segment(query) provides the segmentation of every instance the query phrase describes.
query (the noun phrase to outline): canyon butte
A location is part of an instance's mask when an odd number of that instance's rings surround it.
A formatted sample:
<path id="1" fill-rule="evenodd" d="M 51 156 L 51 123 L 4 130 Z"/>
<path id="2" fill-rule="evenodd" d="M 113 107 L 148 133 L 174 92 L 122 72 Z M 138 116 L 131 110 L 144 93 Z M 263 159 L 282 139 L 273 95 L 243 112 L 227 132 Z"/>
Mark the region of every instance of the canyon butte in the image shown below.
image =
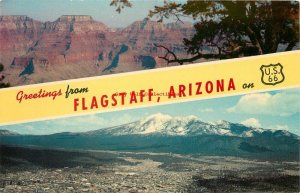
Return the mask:
<path id="1" fill-rule="evenodd" d="M 5 82 L 9 82 L 11 86 L 24 85 L 86 77 L 156 68 L 171 66 L 158 56 L 164 56 L 166 52 L 163 48 L 158 48 L 155 44 L 162 45 L 173 51 L 180 57 L 187 57 L 187 53 L 183 44 L 183 39 L 192 37 L 194 33 L 194 29 L 192 23 L 168 23 L 166 24 L 146 19 L 134 22 L 130 25 L 124 28 L 120 29 L 111 28 L 87 15 L 65 15 L 52 22 L 41 22 L 26 16 L 0 16 L 0 63 L 4 65 L 4 70 L 1 74 L 5 76 Z"/>

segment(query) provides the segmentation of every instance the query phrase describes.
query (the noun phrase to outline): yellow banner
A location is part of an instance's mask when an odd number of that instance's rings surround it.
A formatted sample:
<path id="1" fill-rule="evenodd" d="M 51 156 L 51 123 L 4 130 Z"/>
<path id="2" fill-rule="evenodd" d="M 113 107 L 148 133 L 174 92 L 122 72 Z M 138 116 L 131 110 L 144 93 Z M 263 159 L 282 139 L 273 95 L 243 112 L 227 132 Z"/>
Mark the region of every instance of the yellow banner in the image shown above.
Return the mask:
<path id="1" fill-rule="evenodd" d="M 174 67 L 114 75 L 64 81 L 3 89 L 0 90 L 0 124 L 5 124 L 57 117 L 69 115 L 77 115 L 85 113 L 100 112 L 144 106 L 161 104 L 191 100 L 196 100 L 261 91 L 282 89 L 300 86 L 300 51 L 292 51 L 288 52 L 252 57 L 210 62 Z"/>

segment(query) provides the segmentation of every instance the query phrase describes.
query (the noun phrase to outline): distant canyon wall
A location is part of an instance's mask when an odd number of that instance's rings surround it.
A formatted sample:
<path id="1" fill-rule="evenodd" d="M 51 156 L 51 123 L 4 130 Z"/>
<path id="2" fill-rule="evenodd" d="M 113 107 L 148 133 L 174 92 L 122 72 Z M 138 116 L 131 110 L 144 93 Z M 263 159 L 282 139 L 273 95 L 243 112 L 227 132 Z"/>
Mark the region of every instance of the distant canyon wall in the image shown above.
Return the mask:
<path id="1" fill-rule="evenodd" d="M 93 20 L 92 16 L 78 15 L 79 16 L 68 15 L 59 17 L 56 21 L 50 22 L 40 22 L 26 16 L 0 16 L 0 61 L 4 66 L 5 81 L 10 83 L 12 86 L 39 83 L 93 76 L 105 74 L 126 72 L 154 68 L 165 67 L 168 65 L 162 60 L 157 57 L 165 54 L 164 50 L 158 48 L 153 44 L 160 44 L 166 46 L 180 56 L 186 57 L 186 51 L 183 46 L 183 39 L 190 37 L 194 34 L 194 29 L 192 23 L 173 23 L 165 24 L 145 19 L 142 21 L 137 21 L 125 28 L 121 29 L 117 29 L 111 28 L 100 22 Z"/>

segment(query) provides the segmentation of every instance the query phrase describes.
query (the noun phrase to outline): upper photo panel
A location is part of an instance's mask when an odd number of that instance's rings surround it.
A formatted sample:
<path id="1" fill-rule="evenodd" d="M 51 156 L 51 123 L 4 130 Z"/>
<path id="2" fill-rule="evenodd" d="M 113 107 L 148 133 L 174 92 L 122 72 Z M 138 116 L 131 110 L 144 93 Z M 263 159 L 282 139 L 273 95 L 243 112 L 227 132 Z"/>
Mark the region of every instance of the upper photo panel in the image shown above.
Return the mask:
<path id="1" fill-rule="evenodd" d="M 146 1 L 110 0 L 0 0 L 0 88 L 96 76 L 190 64 L 208 61 L 234 58 L 295 50 L 299 49 L 299 2 L 295 1 L 181 1 L 168 0 L 164 1 L 152 0 Z"/>

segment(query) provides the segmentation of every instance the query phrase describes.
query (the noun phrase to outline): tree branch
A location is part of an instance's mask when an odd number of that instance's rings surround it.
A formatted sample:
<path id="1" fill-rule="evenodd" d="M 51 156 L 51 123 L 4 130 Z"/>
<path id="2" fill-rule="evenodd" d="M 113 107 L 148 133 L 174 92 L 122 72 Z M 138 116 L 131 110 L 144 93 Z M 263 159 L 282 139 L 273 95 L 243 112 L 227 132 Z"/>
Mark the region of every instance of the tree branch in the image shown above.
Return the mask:
<path id="1" fill-rule="evenodd" d="M 258 49 L 258 54 L 261 54 L 259 55 L 263 54 L 263 51 L 261 46 L 255 33 L 249 26 L 247 27 L 246 28 L 247 33 L 248 31 L 248 35 L 253 45 L 257 47 Z"/>
<path id="2" fill-rule="evenodd" d="M 290 42 L 285 50 L 286 51 L 290 51 L 295 47 L 296 43 L 297 42 Z"/>
<path id="3" fill-rule="evenodd" d="M 203 58 L 207 59 L 211 58 L 215 58 L 219 59 L 222 58 L 222 55 L 225 56 L 225 54 L 203 54 L 199 52 L 194 56 L 190 58 L 186 58 L 180 59 L 177 57 L 175 53 L 166 47 L 162 45 L 153 44 L 159 48 L 164 48 L 162 49 L 166 50 L 166 54 L 163 56 L 158 56 L 158 58 L 165 60 L 168 64 L 173 63 L 180 63 L 178 64 L 183 65 L 185 63 L 191 63 L 199 59 Z M 174 59 L 170 59 L 170 54 L 173 58 Z"/>
<path id="4" fill-rule="evenodd" d="M 181 59 L 177 57 L 175 53 L 168 48 L 162 45 L 153 44 L 159 48 L 163 48 L 166 52 L 167 53 L 163 56 L 159 56 L 157 57 L 164 60 L 168 63 L 166 64 L 174 63 L 178 63 L 181 65 L 183 65 L 185 63 L 192 63 L 197 60 L 200 59 L 225 59 L 239 57 L 239 55 L 247 53 L 247 51 L 251 50 L 252 49 L 256 49 L 257 47 L 252 45 L 250 46 L 239 46 L 235 48 L 230 51 L 221 49 L 218 48 L 218 52 L 217 54 L 213 53 L 210 53 L 204 54 L 200 52 L 197 52 L 193 57 L 187 58 L 183 58 Z M 173 58 L 170 58 L 170 54 L 171 56 Z"/>

